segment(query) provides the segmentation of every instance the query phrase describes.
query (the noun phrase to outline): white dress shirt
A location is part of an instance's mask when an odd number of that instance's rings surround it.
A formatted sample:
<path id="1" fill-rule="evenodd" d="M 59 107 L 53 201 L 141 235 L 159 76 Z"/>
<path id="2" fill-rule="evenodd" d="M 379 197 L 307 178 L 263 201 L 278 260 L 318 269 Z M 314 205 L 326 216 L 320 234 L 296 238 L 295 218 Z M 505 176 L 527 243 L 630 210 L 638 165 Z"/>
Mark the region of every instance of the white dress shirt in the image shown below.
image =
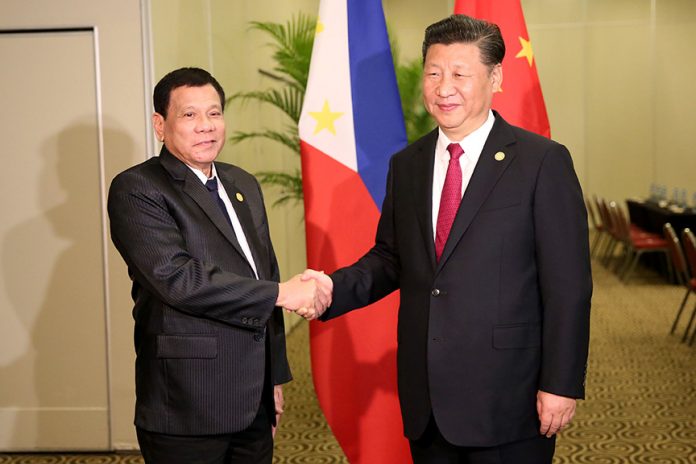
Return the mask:
<path id="1" fill-rule="evenodd" d="M 464 153 L 459 160 L 462 172 L 462 197 L 466 190 L 485 143 L 496 119 L 490 109 L 488 116 L 483 125 L 468 135 L 462 140 L 458 142 L 463 149 Z M 450 159 L 450 155 L 447 148 L 450 143 L 456 143 L 456 141 L 451 141 L 440 128 L 435 151 L 433 177 L 432 202 L 432 215 L 433 237 L 436 237 L 436 229 L 441 197 L 447 170 Z"/>
<path id="2" fill-rule="evenodd" d="M 213 162 L 211 172 L 212 178 L 217 178 L 218 193 L 224 204 L 232 223 L 233 228 L 241 248 L 247 260 L 251 266 L 257 279 L 258 279 L 258 275 L 256 266 L 247 240 L 242 228 L 241 224 L 221 181 L 217 175 L 217 171 Z M 197 169 L 187 165 L 200 180 L 204 185 L 209 180 L 203 172 Z"/>

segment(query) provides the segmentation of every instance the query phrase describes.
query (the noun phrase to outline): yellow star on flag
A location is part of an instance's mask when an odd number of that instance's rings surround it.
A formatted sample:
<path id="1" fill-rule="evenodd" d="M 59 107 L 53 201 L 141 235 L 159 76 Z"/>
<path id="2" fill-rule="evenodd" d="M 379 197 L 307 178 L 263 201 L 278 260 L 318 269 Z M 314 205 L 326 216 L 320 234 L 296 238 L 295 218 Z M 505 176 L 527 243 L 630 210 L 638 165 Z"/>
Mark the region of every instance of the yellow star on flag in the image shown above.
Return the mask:
<path id="1" fill-rule="evenodd" d="M 324 23 L 320 21 L 317 21 L 316 27 L 315 34 L 319 34 L 319 33 L 323 32 L 324 28 Z"/>
<path id="2" fill-rule="evenodd" d="M 314 132 L 315 135 L 324 129 L 330 131 L 334 135 L 336 135 L 336 132 L 334 124 L 335 121 L 345 113 L 339 112 L 333 112 L 330 110 L 328 100 L 325 100 L 322 110 L 319 112 L 309 112 L 309 115 L 314 118 L 317 122 Z"/>
<path id="3" fill-rule="evenodd" d="M 521 43 L 522 48 L 519 52 L 515 57 L 517 58 L 524 57 L 526 58 L 531 68 L 533 62 L 534 56 L 531 44 L 531 42 L 519 36 L 520 45 Z"/>

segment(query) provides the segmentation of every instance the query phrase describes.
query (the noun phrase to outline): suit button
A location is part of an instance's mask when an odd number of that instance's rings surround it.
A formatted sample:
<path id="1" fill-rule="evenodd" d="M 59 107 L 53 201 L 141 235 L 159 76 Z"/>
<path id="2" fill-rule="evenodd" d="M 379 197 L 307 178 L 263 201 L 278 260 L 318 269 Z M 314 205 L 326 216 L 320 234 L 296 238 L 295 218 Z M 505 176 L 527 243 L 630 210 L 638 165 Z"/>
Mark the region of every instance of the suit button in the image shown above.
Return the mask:
<path id="1" fill-rule="evenodd" d="M 436 288 L 431 291 L 432 296 L 437 297 L 441 294 L 439 293 L 441 293 L 439 289 Z"/>
<path id="2" fill-rule="evenodd" d="M 247 317 L 243 317 L 241 320 L 243 324 L 247 324 L 248 323 L 248 319 Z"/>
<path id="3" fill-rule="evenodd" d="M 260 319 L 256 318 L 254 318 L 253 321 L 253 325 L 256 326 L 260 326 Z"/>
<path id="4" fill-rule="evenodd" d="M 256 342 L 260 342 L 264 340 L 264 335 L 260 333 L 258 333 L 254 334 L 254 337 L 253 337 Z"/>

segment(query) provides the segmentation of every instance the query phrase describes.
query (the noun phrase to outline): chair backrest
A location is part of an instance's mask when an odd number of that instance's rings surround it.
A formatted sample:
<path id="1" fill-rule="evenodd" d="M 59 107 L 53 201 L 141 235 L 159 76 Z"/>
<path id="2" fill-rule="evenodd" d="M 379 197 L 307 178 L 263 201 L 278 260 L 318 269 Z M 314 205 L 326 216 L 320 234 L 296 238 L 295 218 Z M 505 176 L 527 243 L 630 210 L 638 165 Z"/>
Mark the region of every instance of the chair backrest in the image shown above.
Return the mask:
<path id="1" fill-rule="evenodd" d="M 595 210 L 590 201 L 588 198 L 585 198 L 585 202 L 588 214 L 592 227 L 597 230 L 601 228 L 601 225 L 595 213 Z"/>
<path id="2" fill-rule="evenodd" d="M 684 253 L 678 237 L 674 229 L 669 222 L 663 225 L 663 233 L 668 245 L 673 266 L 673 267 L 680 277 L 688 280 L 689 276 L 689 271 Z"/>
<path id="3" fill-rule="evenodd" d="M 596 199 L 595 197 L 597 209 L 599 213 L 602 223 L 604 226 L 606 231 L 609 232 L 612 236 L 616 236 L 614 225 L 612 219 L 613 219 L 606 202 L 603 198 Z"/>
<path id="4" fill-rule="evenodd" d="M 685 253 L 687 261 L 691 270 L 691 274 L 692 278 L 696 278 L 696 238 L 693 232 L 689 228 L 685 228 L 682 233 L 682 243 Z"/>
<path id="5" fill-rule="evenodd" d="M 630 242 L 630 224 L 626 215 L 616 202 L 610 201 L 608 208 L 609 213 L 612 223 L 612 233 L 620 240 Z"/>

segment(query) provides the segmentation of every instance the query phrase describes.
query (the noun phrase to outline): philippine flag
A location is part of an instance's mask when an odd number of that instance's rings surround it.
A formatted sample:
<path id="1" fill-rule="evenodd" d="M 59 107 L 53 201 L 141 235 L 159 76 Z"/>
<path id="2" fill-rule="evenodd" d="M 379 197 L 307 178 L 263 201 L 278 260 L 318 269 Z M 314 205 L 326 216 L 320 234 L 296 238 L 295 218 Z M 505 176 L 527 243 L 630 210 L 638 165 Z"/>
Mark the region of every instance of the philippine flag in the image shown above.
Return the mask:
<path id="1" fill-rule="evenodd" d="M 308 267 L 329 272 L 355 262 L 373 245 L 385 189 L 389 157 L 406 145 L 406 135 L 381 0 L 321 0 L 308 83 L 299 126 L 305 208 Z M 327 323 L 311 322 L 310 337 L 313 378 L 320 405 L 332 430 L 350 463 L 410 463 L 408 443 L 404 437 L 396 386 L 396 330 L 398 295 L 393 294 L 368 308 L 354 312 Z"/>

